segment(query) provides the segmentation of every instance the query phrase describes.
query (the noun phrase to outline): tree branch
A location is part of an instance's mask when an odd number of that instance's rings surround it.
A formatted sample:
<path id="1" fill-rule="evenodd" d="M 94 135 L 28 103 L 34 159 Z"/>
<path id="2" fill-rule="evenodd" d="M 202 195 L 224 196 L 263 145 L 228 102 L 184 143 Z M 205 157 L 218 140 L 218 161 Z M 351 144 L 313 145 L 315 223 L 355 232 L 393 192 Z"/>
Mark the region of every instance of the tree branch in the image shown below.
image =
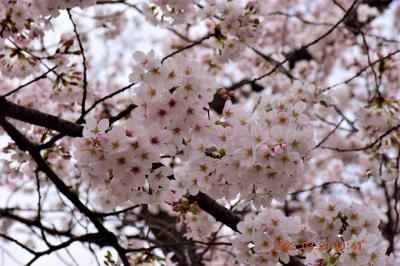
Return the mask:
<path id="1" fill-rule="evenodd" d="M 50 129 L 55 130 L 68 136 L 75 137 L 80 137 L 83 129 L 81 125 L 62 119 L 56 116 L 50 115 L 37 110 L 21 106 L 9 101 L 4 98 L 0 97 L 0 115 L 9 117 L 32 124 L 44 127 Z"/>
<path id="2" fill-rule="evenodd" d="M 81 113 L 84 114 L 86 106 L 87 90 L 88 83 L 87 78 L 87 59 L 85 55 L 85 51 L 79 34 L 77 30 L 77 26 L 73 19 L 71 14 L 70 9 L 66 9 L 70 20 L 73 25 L 73 30 L 77 39 L 80 50 L 81 56 L 82 54 L 83 75 L 83 92 L 81 106 Z"/>
<path id="3" fill-rule="evenodd" d="M 13 140 L 16 144 L 20 150 L 29 152 L 32 157 L 36 163 L 38 167 L 38 169 L 45 173 L 48 177 L 54 184 L 59 191 L 74 204 L 74 206 L 90 220 L 97 229 L 104 237 L 109 239 L 110 244 L 115 248 L 124 264 L 124 265 L 129 266 L 129 262 L 126 256 L 124 249 L 119 245 L 117 237 L 112 233 L 106 229 L 102 223 L 96 217 L 91 210 L 82 203 L 77 195 L 68 188 L 65 184 L 57 175 L 48 165 L 34 145 L 11 124 L 8 122 L 4 116 L 0 116 L 0 124 L 3 128 Z"/>

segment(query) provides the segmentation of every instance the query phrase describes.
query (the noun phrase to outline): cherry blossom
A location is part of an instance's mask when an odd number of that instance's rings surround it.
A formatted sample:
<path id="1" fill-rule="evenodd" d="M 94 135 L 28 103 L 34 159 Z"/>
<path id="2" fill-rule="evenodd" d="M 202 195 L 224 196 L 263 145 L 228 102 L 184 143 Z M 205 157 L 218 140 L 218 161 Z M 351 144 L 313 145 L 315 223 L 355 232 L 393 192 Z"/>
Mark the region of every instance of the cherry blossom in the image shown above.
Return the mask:
<path id="1" fill-rule="evenodd" d="M 0 167 L 2 194 L 0 198 L 0 247 L 8 265 L 13 256 L 8 247 L 22 249 L 25 255 L 22 264 L 46 263 L 67 248 L 83 250 L 108 266 L 125 265 L 306 265 L 371 266 L 398 265 L 399 249 L 400 96 L 399 92 L 400 48 L 399 44 L 400 8 L 398 1 L 343 1 L 177 0 L 126 1 L 82 0 L 10 0 L 0 2 Z M 74 264 L 85 263 L 73 257 L 76 252 L 70 252 Z"/>

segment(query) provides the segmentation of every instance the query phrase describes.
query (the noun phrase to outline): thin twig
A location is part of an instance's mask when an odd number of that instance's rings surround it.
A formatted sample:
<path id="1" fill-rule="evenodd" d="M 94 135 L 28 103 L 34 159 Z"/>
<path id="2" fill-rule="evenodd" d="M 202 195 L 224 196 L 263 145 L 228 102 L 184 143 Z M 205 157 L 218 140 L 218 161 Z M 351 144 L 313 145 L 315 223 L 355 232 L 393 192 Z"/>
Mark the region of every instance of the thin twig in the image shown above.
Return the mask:
<path id="1" fill-rule="evenodd" d="M 70 20 L 73 25 L 73 30 L 76 36 L 80 50 L 82 56 L 83 74 L 83 93 L 81 107 L 81 114 L 85 113 L 85 109 L 87 94 L 87 88 L 88 84 L 87 77 L 87 59 L 85 55 L 85 51 L 79 34 L 77 30 L 77 26 L 73 19 L 69 8 L 67 10 Z"/>
<path id="2" fill-rule="evenodd" d="M 316 44 L 323 39 L 331 34 L 350 14 L 358 2 L 358 0 L 355 0 L 350 7 L 344 16 L 327 31 L 323 34 L 309 43 L 300 47 L 298 50 L 306 49 Z M 289 61 L 294 52 L 292 52 L 283 60 L 272 69 L 266 73 L 250 81 L 249 82 L 249 83 L 253 82 L 258 81 L 272 74 L 284 64 L 288 61 Z"/>
<path id="3" fill-rule="evenodd" d="M 313 150 L 318 148 L 319 147 L 326 141 L 327 141 L 330 136 L 335 133 L 335 132 L 339 127 L 344 120 L 344 118 L 342 118 L 338 124 L 319 142 L 313 149 Z"/>
<path id="4" fill-rule="evenodd" d="M 36 254 L 36 252 L 30 248 L 23 244 L 19 241 L 13 238 L 2 233 L 0 233 L 0 237 L 1 237 L 7 240 L 16 244 L 27 251 L 32 254 Z"/>
<path id="5" fill-rule="evenodd" d="M 332 150 L 340 152 L 349 152 L 362 151 L 367 150 L 373 147 L 385 137 L 394 131 L 400 128 L 400 124 L 396 126 L 391 128 L 381 135 L 376 139 L 372 142 L 363 147 L 353 148 L 347 148 L 349 149 L 343 148 L 327 147 L 323 146 L 319 147 L 319 148 Z"/>
<path id="6" fill-rule="evenodd" d="M 125 91 L 129 89 L 136 84 L 134 83 L 132 83 L 112 93 L 101 98 L 93 103 L 80 117 L 76 122 L 76 123 L 80 123 L 84 121 L 83 120 L 84 116 L 90 112 L 92 110 L 98 105 L 103 102 Z"/>
<path id="7" fill-rule="evenodd" d="M 350 185 L 345 183 L 341 181 L 329 181 L 331 182 L 326 182 L 320 185 L 318 185 L 311 187 L 307 189 L 299 190 L 288 194 L 292 196 L 300 194 L 306 192 L 310 192 L 316 189 L 321 188 L 325 188 L 331 185 L 339 184 L 344 186 L 350 189 L 356 190 L 359 191 L 360 189 L 360 187 Z"/>
<path id="8" fill-rule="evenodd" d="M 395 202 L 394 207 L 396 216 L 396 220 L 393 237 L 397 234 L 399 219 L 399 212 L 397 208 L 398 202 L 398 183 L 400 172 L 400 150 L 399 148 L 398 155 L 396 161 L 396 171 L 397 173 L 396 178 L 394 184 L 394 194 Z"/>
<path id="9" fill-rule="evenodd" d="M 58 67 L 59 66 L 54 66 L 54 67 L 50 69 L 44 73 L 29 81 L 19 86 L 13 90 L 1 96 L 2 97 L 7 97 L 17 92 L 23 88 L 27 87 L 27 86 L 32 84 L 42 79 L 47 78 L 47 74 L 48 74 Z"/>
<path id="10" fill-rule="evenodd" d="M 214 32 L 213 34 L 209 34 L 198 40 L 173 52 L 164 57 L 161 62 L 162 63 L 167 59 L 181 52 L 189 49 L 195 46 L 200 44 L 204 41 L 214 36 L 215 36 Z"/>
<path id="11" fill-rule="evenodd" d="M 42 196 L 41 198 L 40 186 L 39 171 L 37 168 L 35 171 L 35 176 L 37 184 L 36 188 L 38 196 L 38 200 L 37 207 L 38 205 L 37 212 L 37 219 L 39 222 L 40 225 L 41 223 L 42 218 L 41 215 L 42 209 L 41 204 Z M 40 226 L 40 230 L 43 241 L 47 244 L 48 248 L 52 246 L 47 239 L 47 238 L 44 231 L 43 226 Z"/>
<path id="12" fill-rule="evenodd" d="M 333 88 L 343 84 L 347 84 L 358 77 L 364 72 L 371 67 L 378 63 L 382 62 L 387 59 L 399 53 L 400 53 L 400 49 L 399 49 L 390 53 L 383 57 L 376 60 L 364 67 L 360 70 L 353 76 L 346 80 L 338 83 L 336 83 L 323 89 L 320 93 L 327 91 Z"/>

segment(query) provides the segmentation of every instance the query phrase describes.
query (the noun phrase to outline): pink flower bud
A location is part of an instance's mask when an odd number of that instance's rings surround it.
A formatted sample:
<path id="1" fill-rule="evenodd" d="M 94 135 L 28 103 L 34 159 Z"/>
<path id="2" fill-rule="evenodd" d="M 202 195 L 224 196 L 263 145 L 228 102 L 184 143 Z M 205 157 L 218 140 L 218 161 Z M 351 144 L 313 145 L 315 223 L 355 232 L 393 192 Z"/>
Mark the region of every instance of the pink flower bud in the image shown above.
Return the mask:
<path id="1" fill-rule="evenodd" d="M 231 125 L 228 121 L 224 121 L 223 123 L 222 121 L 222 125 L 225 129 L 225 127 L 231 126 Z"/>
<path id="2" fill-rule="evenodd" d="M 275 147 L 274 145 L 273 152 L 275 154 L 281 154 L 283 151 L 283 147 L 282 149 L 281 145 L 276 145 Z"/>
<path id="3" fill-rule="evenodd" d="M 125 130 L 126 132 L 125 133 L 127 137 L 133 137 L 134 133 L 134 132 L 127 129 Z"/>
<path id="4" fill-rule="evenodd" d="M 268 145 L 267 144 L 263 144 L 261 147 L 261 153 L 264 155 L 271 155 L 272 153 L 272 152 Z"/>
<path id="5" fill-rule="evenodd" d="M 101 133 L 96 137 L 101 141 L 106 141 L 108 138 L 107 134 L 105 133 Z"/>
<path id="6" fill-rule="evenodd" d="M 262 232 L 267 233 L 269 235 L 271 235 L 273 232 L 273 228 L 269 226 L 265 226 L 263 227 L 262 228 Z"/>

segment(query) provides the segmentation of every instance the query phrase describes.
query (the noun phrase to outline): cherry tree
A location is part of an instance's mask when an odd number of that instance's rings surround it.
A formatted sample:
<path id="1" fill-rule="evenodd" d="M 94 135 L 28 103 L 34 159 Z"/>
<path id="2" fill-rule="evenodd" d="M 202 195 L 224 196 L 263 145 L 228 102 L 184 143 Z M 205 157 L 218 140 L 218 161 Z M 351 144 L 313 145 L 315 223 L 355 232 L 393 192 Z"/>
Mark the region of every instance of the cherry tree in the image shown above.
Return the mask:
<path id="1" fill-rule="evenodd" d="M 8 0 L 0 2 L 0 128 L 2 152 L 1 156 L 0 239 L 2 257 L 21 265 L 48 265 L 52 255 L 67 265 L 82 265 L 79 252 L 93 254 L 93 265 L 208 265 L 223 266 L 232 265 L 393 266 L 400 255 L 399 219 L 400 135 L 400 1 L 390 0 L 150 0 L 146 1 L 114 0 Z M 79 248 L 78 255 L 70 253 L 71 247 Z M 17 249 L 25 256 L 14 256 Z"/>

